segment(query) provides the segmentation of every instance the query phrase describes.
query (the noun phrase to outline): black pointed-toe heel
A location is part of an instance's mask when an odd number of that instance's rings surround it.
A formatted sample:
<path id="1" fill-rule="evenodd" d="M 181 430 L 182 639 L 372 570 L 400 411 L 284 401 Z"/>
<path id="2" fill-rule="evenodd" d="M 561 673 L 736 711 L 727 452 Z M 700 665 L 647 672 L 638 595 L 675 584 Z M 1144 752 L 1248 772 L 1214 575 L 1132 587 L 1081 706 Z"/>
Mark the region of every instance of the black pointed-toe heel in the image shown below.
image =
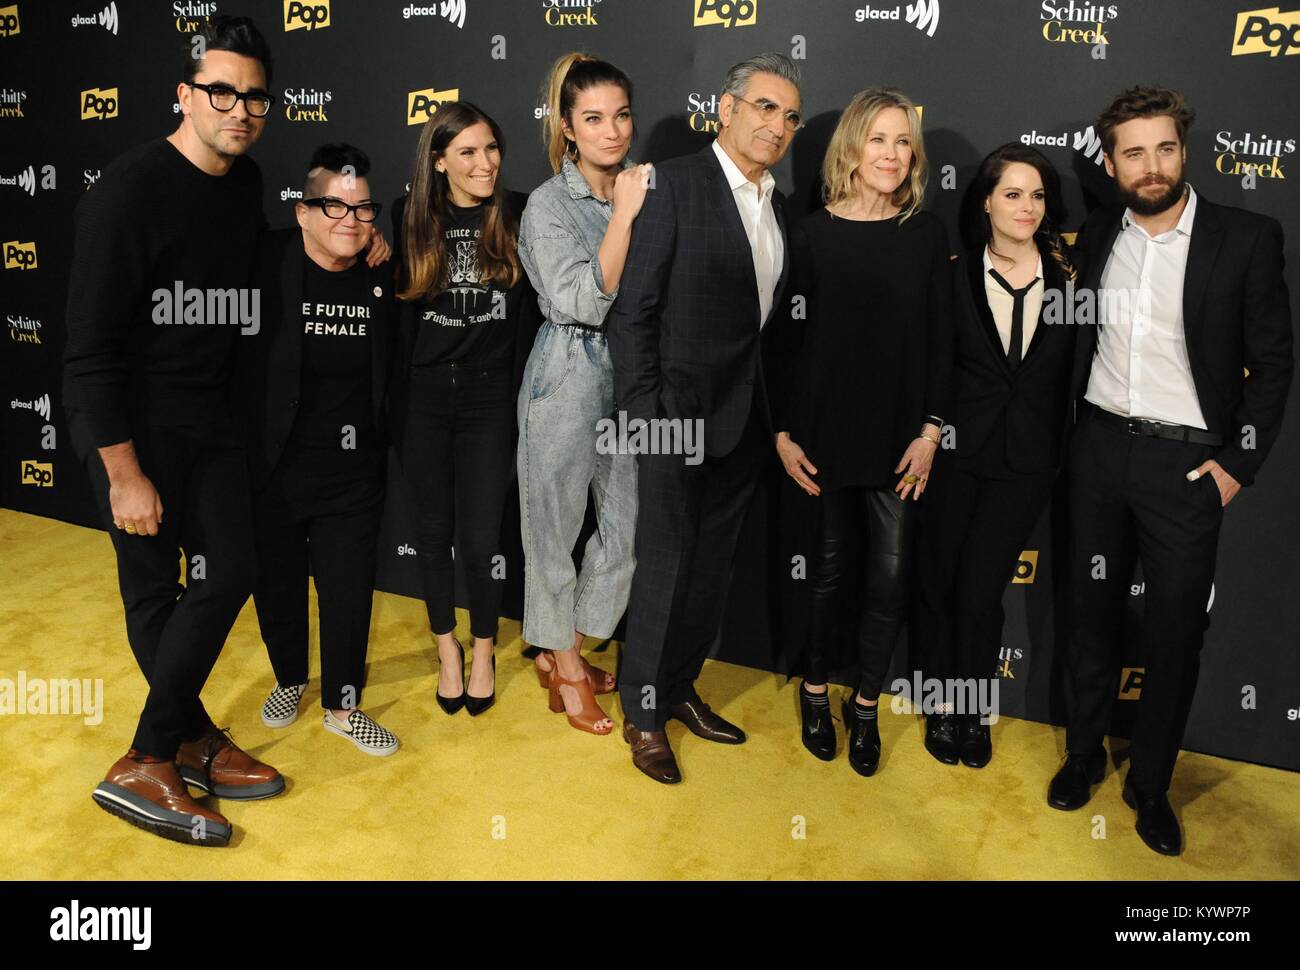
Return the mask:
<path id="1" fill-rule="evenodd" d="M 447 697 L 436 692 L 436 700 L 440 708 L 448 715 L 453 715 L 466 705 L 467 693 L 465 687 L 464 664 L 464 651 L 460 641 L 455 641 L 459 652 L 462 676 L 462 690 L 460 694 L 454 697 Z"/>
<path id="2" fill-rule="evenodd" d="M 875 773 L 879 765 L 881 753 L 881 743 L 876 722 L 858 718 L 853 696 L 849 695 L 843 702 L 842 711 L 848 737 L 848 755 L 850 764 L 854 771 L 865 777 L 869 777 Z"/>
<path id="3" fill-rule="evenodd" d="M 477 716 L 492 707 L 495 702 L 495 652 L 491 658 L 494 677 L 493 690 L 488 696 L 482 698 L 469 695 L 467 684 L 465 690 L 465 699 L 464 703 L 467 711 L 471 716 Z"/>
<path id="4" fill-rule="evenodd" d="M 805 684 L 801 683 L 799 691 L 802 737 L 802 741 L 807 750 L 820 760 L 831 761 L 835 757 L 836 740 L 828 693 L 817 695 L 805 691 Z M 821 697 L 825 702 L 820 705 L 814 705 L 812 698 Z"/>

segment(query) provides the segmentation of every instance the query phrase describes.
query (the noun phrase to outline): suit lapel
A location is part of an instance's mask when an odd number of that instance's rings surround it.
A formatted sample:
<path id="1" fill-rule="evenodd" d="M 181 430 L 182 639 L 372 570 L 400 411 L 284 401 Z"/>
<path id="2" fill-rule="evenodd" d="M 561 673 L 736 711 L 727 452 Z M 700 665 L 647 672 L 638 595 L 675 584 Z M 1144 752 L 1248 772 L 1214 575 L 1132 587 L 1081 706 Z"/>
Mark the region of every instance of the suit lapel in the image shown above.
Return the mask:
<path id="1" fill-rule="evenodd" d="M 784 210 L 783 199 L 778 192 L 773 191 L 772 202 L 782 248 L 782 264 L 774 290 L 772 304 L 769 318 L 773 316 L 782 300 L 790 265 L 790 247 Z"/>
<path id="2" fill-rule="evenodd" d="M 1041 256 L 1043 268 L 1043 297 L 1039 312 L 1034 334 L 1024 355 L 1023 366 L 1030 360 L 1036 350 L 1047 337 L 1048 326 L 1044 324 L 1043 315 L 1047 305 L 1047 295 L 1050 289 L 1063 293 L 1064 283 L 1064 278 L 1050 252 L 1042 251 Z"/>
<path id="3" fill-rule="evenodd" d="M 1183 289 L 1184 336 L 1190 354 L 1194 345 L 1199 346 L 1199 339 L 1204 320 L 1202 310 L 1204 296 L 1223 237 L 1222 228 L 1212 205 L 1198 195 L 1197 200 L 1197 211 L 1194 218 L 1185 269 Z"/>
<path id="4" fill-rule="evenodd" d="M 701 152 L 708 155 L 706 161 L 711 182 L 710 204 L 719 217 L 728 234 L 728 245 L 746 253 L 744 262 L 747 272 L 746 296 L 753 299 L 755 321 L 758 316 L 757 278 L 753 266 L 752 250 L 739 212 L 738 205 L 721 164 L 710 144 Z"/>
<path id="5" fill-rule="evenodd" d="M 969 294 L 976 318 L 987 340 L 990 353 L 996 359 L 999 369 L 1008 374 L 1011 372 L 994 319 L 988 304 L 985 279 L 985 272 L 982 258 L 978 258 L 975 253 L 968 253 L 965 257 L 967 261 L 967 278 Z"/>

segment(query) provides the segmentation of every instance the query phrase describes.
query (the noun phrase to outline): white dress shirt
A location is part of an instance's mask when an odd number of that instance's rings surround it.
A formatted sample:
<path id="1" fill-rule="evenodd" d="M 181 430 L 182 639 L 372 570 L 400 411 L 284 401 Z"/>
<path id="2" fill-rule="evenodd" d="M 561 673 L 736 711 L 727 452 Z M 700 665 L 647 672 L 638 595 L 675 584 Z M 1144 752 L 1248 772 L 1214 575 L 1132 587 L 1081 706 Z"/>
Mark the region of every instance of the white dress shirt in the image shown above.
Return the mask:
<path id="1" fill-rule="evenodd" d="M 983 264 L 986 296 L 1001 342 L 1004 354 L 1009 353 L 1013 318 L 1014 298 L 989 272 L 994 267 L 986 245 L 983 256 Z M 1044 281 L 1041 254 L 1035 270 L 1036 281 L 1024 296 L 1022 343 L 1021 360 L 1029 346 L 1037 327 L 1044 293 Z"/>
<path id="2" fill-rule="evenodd" d="M 776 286 L 783 263 L 784 244 L 771 202 L 775 184 L 773 176 L 765 170 L 758 186 L 748 180 L 715 139 L 712 147 L 720 162 L 736 203 L 750 246 L 755 273 L 760 310 L 760 328 L 765 324 L 771 310 Z"/>
<path id="3" fill-rule="evenodd" d="M 1132 211 L 1127 209 L 1103 273 L 1097 303 L 1101 328 L 1085 399 L 1116 414 L 1206 429 L 1192 375 L 1185 337 L 1183 309 L 1183 284 L 1197 200 L 1189 185 L 1187 203 L 1177 226 L 1153 238 L 1136 223 Z"/>

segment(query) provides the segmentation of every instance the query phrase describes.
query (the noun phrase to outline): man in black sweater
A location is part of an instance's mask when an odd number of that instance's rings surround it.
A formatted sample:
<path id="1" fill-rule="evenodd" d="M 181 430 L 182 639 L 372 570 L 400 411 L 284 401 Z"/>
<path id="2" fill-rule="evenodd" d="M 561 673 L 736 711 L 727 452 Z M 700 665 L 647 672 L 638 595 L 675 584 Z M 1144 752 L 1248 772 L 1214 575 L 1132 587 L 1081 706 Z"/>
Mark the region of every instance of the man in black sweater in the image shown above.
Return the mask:
<path id="1" fill-rule="evenodd" d="M 281 793 L 285 781 L 275 769 L 252 758 L 211 722 L 199 695 L 254 581 L 247 459 L 230 416 L 229 383 L 236 339 L 259 328 L 257 293 L 250 288 L 253 255 L 263 220 L 261 173 L 246 153 L 261 135 L 273 99 L 268 91 L 272 63 L 266 43 L 248 18 L 215 17 L 201 32 L 176 93 L 184 116 L 175 133 L 122 154 L 83 198 L 76 209 L 74 251 L 66 318 L 65 395 L 74 445 L 86 464 L 95 497 L 114 546 L 130 645 L 150 688 L 129 753 L 115 763 L 92 796 L 103 809 L 160 836 L 191 844 L 226 845 L 232 832 L 226 818 L 192 799 L 186 783 L 221 797 L 252 800 Z M 183 552 L 188 577 L 182 587 L 177 560 Z"/>
<path id="2" fill-rule="evenodd" d="M 1223 511 L 1242 488 L 1252 484 L 1279 432 L 1293 370 L 1291 313 L 1283 269 L 1283 235 L 1276 219 L 1210 202 L 1185 183 L 1185 133 L 1194 116 L 1179 91 L 1135 87 L 1119 96 L 1097 121 L 1107 168 L 1126 207 L 1094 211 L 1080 234 L 1079 247 L 1085 268 L 1079 291 L 1096 293 L 1100 325 L 1080 328 L 1072 386 L 1078 418 L 1069 455 L 1072 615 L 1067 655 L 1069 697 L 1068 758 L 1049 786 L 1049 805 L 1071 811 L 1085 804 L 1105 771 L 1105 737 L 1116 692 L 1116 653 L 1134 557 L 1140 557 L 1145 585 L 1143 635 L 1145 673 L 1122 797 L 1137 812 L 1136 831 L 1152 850 L 1173 856 L 1182 852 L 1182 835 L 1167 795 L 1196 686 Z"/>

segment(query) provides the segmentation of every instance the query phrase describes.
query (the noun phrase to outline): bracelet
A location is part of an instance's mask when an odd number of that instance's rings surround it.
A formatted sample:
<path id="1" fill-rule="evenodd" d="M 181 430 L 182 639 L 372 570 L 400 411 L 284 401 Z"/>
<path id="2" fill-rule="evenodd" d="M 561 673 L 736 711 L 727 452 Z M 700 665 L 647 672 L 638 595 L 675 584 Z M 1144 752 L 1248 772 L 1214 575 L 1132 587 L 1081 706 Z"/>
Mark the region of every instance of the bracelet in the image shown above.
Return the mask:
<path id="1" fill-rule="evenodd" d="M 939 445 L 941 440 L 937 437 L 932 437 L 923 433 L 916 436 L 919 438 L 927 441 L 934 444 Z"/>

